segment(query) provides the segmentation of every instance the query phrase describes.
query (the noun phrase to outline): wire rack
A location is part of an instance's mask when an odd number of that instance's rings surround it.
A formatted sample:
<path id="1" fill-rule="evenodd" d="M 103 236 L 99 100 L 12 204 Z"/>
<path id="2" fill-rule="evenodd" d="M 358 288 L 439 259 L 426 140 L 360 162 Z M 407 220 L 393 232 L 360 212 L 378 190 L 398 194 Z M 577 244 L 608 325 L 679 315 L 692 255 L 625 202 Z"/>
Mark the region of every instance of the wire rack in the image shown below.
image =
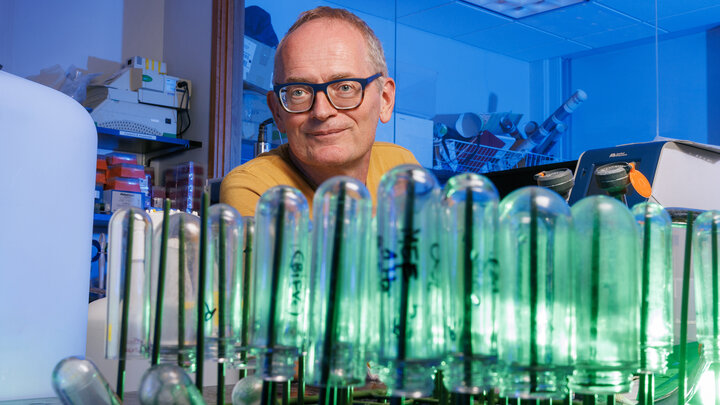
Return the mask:
<path id="1" fill-rule="evenodd" d="M 452 139 L 447 139 L 444 141 L 445 147 L 440 160 L 442 165 L 456 172 L 465 172 L 484 173 L 488 172 L 506 170 L 519 167 L 527 167 L 540 165 L 550 163 L 557 161 L 556 157 L 527 152 L 523 152 L 501 149 L 481 144 Z"/>

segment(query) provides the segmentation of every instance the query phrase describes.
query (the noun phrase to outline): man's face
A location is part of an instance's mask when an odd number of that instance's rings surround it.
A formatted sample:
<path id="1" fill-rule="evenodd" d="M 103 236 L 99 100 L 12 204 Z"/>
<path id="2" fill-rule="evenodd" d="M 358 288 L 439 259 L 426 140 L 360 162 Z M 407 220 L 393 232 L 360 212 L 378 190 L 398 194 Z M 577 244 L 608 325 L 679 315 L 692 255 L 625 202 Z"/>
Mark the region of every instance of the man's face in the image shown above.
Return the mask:
<path id="1" fill-rule="evenodd" d="M 395 84 L 390 78 L 378 78 L 367 86 L 362 104 L 353 110 L 338 110 L 333 107 L 324 92 L 316 92 L 313 108 L 305 113 L 286 113 L 274 92 L 267 93 L 268 102 L 279 130 L 287 135 L 292 153 L 307 168 L 347 168 L 369 157 L 379 119 L 384 123 L 390 119 L 394 101 Z M 276 71 L 275 83 L 301 82 L 312 83 L 322 83 L 341 78 L 366 78 L 376 73 L 369 63 L 366 43 L 361 33 L 349 24 L 339 20 L 321 18 L 304 24 L 290 35 L 281 49 L 281 63 Z"/>

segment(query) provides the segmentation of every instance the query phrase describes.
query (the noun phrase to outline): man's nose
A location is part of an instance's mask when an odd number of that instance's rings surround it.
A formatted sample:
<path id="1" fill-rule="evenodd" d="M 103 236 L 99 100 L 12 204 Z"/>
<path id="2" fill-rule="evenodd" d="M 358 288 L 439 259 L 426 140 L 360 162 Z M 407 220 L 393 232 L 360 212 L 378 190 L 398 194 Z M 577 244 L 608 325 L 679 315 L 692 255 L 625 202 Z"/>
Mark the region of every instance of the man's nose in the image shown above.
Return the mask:
<path id="1" fill-rule="evenodd" d="M 311 110 L 312 116 L 318 120 L 323 121 L 337 114 L 337 111 L 332 104 L 328 98 L 326 92 L 318 91 L 315 95 L 314 105 Z"/>

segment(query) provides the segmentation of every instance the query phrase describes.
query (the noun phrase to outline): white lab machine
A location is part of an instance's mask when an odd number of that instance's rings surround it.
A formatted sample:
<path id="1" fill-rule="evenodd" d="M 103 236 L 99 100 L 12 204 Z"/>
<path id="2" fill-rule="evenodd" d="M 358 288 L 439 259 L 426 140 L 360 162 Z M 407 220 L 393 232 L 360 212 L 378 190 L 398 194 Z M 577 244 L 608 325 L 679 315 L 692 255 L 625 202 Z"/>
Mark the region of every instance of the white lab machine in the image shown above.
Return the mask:
<path id="1" fill-rule="evenodd" d="M 61 359 L 70 356 L 83 356 L 85 352 L 89 275 L 88 266 L 91 253 L 93 198 L 97 144 L 96 129 L 87 111 L 75 100 L 59 92 L 0 70 L 0 168 L 1 212 L 3 217 L 0 231 L 0 401 L 55 398 L 51 383 L 52 370 Z"/>

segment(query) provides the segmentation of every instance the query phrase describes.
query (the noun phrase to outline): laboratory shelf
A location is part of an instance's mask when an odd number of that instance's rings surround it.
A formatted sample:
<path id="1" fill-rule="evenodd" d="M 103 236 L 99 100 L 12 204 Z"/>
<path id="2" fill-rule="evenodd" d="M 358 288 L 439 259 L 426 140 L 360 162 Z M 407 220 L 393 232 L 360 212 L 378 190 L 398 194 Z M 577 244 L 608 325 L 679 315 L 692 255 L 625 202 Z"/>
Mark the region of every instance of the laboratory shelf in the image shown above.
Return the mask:
<path id="1" fill-rule="evenodd" d="M 98 139 L 98 148 L 103 149 L 127 152 L 145 155 L 145 159 L 149 161 L 156 158 L 169 155 L 187 150 L 194 149 L 202 147 L 202 143 L 198 141 L 188 140 L 121 130 L 97 127 Z"/>

